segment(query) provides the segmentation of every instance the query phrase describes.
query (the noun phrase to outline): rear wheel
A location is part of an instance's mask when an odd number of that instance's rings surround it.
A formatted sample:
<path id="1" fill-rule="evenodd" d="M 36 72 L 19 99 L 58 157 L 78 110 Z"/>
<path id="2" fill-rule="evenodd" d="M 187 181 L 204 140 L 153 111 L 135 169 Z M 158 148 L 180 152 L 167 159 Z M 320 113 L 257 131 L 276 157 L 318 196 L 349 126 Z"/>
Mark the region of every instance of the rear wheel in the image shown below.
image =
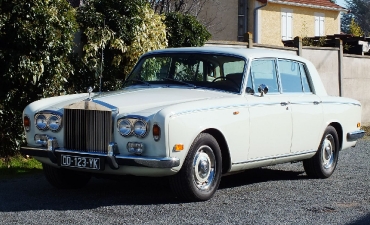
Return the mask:
<path id="1" fill-rule="evenodd" d="M 316 178 L 326 178 L 330 177 L 333 173 L 336 167 L 338 161 L 339 151 L 339 143 L 338 136 L 336 130 L 332 126 L 328 126 L 325 131 L 320 144 L 319 148 L 315 155 L 311 158 L 303 161 L 303 165 L 306 172 L 308 176 Z"/>
<path id="2" fill-rule="evenodd" d="M 218 188 L 221 179 L 222 169 L 222 163 L 221 152 L 218 144 L 214 137 L 209 134 L 201 133 L 194 141 L 191 147 L 180 171 L 175 175 L 170 177 L 170 184 L 174 193 L 181 198 L 192 201 L 204 201 L 210 199 L 214 194 Z"/>
<path id="3" fill-rule="evenodd" d="M 74 189 L 83 187 L 88 183 L 91 178 L 91 176 L 89 173 L 85 173 L 77 171 L 69 170 L 61 168 L 57 168 L 46 164 L 41 164 L 43 165 L 43 169 L 45 176 L 49 183 L 53 185 L 55 187 L 61 189 Z"/>

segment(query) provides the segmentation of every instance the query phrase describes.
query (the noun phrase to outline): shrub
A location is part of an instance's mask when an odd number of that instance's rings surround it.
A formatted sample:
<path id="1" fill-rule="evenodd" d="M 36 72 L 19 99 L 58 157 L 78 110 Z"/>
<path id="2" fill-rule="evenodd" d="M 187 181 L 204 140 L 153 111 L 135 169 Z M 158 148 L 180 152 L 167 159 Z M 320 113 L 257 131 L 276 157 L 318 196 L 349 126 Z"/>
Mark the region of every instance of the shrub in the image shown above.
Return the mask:
<path id="1" fill-rule="evenodd" d="M 49 96 L 58 95 L 65 92 L 63 86 L 72 72 L 73 72 L 67 55 L 72 52 L 74 34 L 76 30 L 77 26 L 75 19 L 75 11 L 66 0 L 30 0 L 26 1 L 22 0 L 1 0 L 0 5 L 0 73 L 2 77 L 0 84 L 0 156 L 14 155 L 22 142 L 22 111 L 27 104 L 40 98 Z"/>
<path id="2" fill-rule="evenodd" d="M 193 16 L 186 14 L 176 13 L 178 12 L 167 13 L 164 22 L 167 27 L 167 31 L 168 47 L 188 47 L 203 46 L 206 41 L 210 39 L 211 35 L 203 25 Z"/>
<path id="3" fill-rule="evenodd" d="M 156 14 L 148 5 L 147 1 L 141 0 L 129 0 L 125 1 L 117 0 L 91 0 L 88 4 L 78 9 L 77 17 L 82 33 L 82 38 L 81 42 L 83 47 L 82 55 L 82 64 L 76 69 L 82 73 L 76 75 L 75 79 L 85 80 L 98 86 L 98 77 L 102 74 L 104 90 L 111 90 L 119 88 L 121 82 L 131 70 L 139 56 L 147 51 L 167 47 L 167 41 L 165 31 L 165 27 L 162 21 L 162 17 Z M 101 62 L 102 58 L 104 63 Z"/>

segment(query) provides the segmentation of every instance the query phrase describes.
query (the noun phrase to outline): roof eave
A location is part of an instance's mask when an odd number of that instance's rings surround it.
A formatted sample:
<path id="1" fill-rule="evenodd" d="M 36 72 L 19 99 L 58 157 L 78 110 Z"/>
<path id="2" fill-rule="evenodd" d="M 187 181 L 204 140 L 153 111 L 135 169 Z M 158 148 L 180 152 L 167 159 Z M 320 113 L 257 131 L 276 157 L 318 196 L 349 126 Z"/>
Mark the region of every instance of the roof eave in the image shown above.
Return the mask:
<path id="1" fill-rule="evenodd" d="M 268 2 L 280 4 L 296 6 L 302 7 L 306 7 L 318 9 L 330 10 L 334 11 L 347 12 L 348 10 L 344 8 L 339 8 L 324 6 L 315 5 L 311 4 L 305 4 L 292 2 L 288 2 L 279 0 L 268 0 Z"/>

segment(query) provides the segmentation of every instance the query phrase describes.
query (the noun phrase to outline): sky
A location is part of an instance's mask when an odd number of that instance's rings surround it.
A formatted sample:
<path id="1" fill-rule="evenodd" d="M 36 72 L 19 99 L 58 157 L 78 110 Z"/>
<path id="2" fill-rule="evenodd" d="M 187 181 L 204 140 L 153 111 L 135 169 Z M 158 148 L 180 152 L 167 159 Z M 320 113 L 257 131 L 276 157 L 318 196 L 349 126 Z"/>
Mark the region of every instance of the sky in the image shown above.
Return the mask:
<path id="1" fill-rule="evenodd" d="M 345 0 L 337 0 L 336 3 L 341 6 L 345 7 Z"/>

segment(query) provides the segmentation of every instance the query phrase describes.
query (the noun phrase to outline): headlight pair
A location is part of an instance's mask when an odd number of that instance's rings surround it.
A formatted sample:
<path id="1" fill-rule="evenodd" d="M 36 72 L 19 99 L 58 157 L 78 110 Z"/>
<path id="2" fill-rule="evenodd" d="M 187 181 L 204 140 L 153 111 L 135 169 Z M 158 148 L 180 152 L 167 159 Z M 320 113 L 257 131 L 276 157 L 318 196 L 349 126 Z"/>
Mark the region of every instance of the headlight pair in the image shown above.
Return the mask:
<path id="1" fill-rule="evenodd" d="M 126 137 L 134 135 L 141 138 L 145 137 L 148 133 L 149 127 L 148 123 L 149 123 L 148 119 L 143 117 L 126 117 L 119 119 L 117 122 L 117 128 L 119 132 L 122 136 Z"/>
<path id="2" fill-rule="evenodd" d="M 39 130 L 44 131 L 48 130 L 49 128 L 52 132 L 56 132 L 60 130 L 62 126 L 62 116 L 61 114 L 57 112 L 47 111 L 36 113 L 34 118 L 35 120 L 35 125 Z"/>

